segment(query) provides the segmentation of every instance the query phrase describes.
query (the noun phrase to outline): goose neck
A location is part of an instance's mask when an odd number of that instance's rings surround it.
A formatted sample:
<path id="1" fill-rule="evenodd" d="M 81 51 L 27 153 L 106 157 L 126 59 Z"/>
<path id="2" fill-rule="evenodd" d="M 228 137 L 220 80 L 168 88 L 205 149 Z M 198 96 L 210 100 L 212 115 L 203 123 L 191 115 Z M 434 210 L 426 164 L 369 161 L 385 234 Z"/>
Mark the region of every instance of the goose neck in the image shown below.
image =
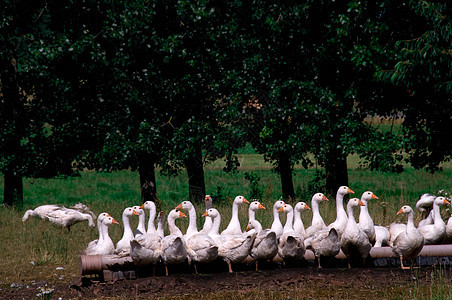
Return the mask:
<path id="1" fill-rule="evenodd" d="M 211 219 L 213 219 L 213 223 L 211 228 L 208 234 L 209 235 L 218 235 L 219 233 L 220 226 L 221 222 L 221 216 L 219 215 L 214 218 Z"/>
<path id="2" fill-rule="evenodd" d="M 125 215 L 123 215 L 122 219 L 124 227 L 124 236 L 133 236 L 133 233 L 130 224 L 129 216 Z"/>
<path id="3" fill-rule="evenodd" d="M 288 213 L 287 211 L 286 221 L 283 232 L 288 232 L 293 231 L 293 221 L 294 215 L 293 211 L 289 211 Z"/>
<path id="4" fill-rule="evenodd" d="M 150 212 L 148 224 L 148 231 L 153 232 L 157 231 L 156 230 L 155 223 L 154 223 L 156 215 L 156 210 L 154 209 L 152 209 L 148 212 Z"/>
<path id="5" fill-rule="evenodd" d="M 255 211 L 251 209 L 249 209 L 249 221 L 255 220 Z"/>
<path id="6" fill-rule="evenodd" d="M 188 210 L 189 218 L 189 224 L 186 235 L 187 234 L 193 234 L 199 232 L 197 231 L 196 216 L 196 211 L 194 207 L 192 207 Z"/>
<path id="7" fill-rule="evenodd" d="M 175 218 L 172 216 L 168 216 L 168 227 L 170 234 L 171 235 L 182 236 L 182 233 L 180 229 L 176 226 L 175 222 Z"/>

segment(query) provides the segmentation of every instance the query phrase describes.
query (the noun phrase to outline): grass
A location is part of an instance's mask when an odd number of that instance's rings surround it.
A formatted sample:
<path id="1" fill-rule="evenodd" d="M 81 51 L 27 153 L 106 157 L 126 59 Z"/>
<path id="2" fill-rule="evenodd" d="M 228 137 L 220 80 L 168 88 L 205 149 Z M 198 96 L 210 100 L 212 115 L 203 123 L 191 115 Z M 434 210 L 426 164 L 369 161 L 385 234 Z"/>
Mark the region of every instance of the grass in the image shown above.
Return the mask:
<path id="1" fill-rule="evenodd" d="M 107 211 L 121 223 L 121 214 L 125 207 L 140 204 L 139 178 L 137 173 L 128 171 L 101 173 L 86 171 L 79 177 L 64 179 L 24 179 L 24 208 L 0 208 L 0 250 L 2 254 L 0 262 L 0 289 L 9 288 L 14 283 L 29 285 L 38 278 L 51 284 L 68 282 L 78 274 L 78 256 L 90 241 L 97 238 L 97 229 L 89 228 L 86 223 L 76 224 L 70 234 L 45 222 L 32 218 L 23 224 L 21 220 L 25 210 L 47 203 L 58 203 L 69 206 L 79 202 L 85 203 L 97 214 Z M 452 166 L 445 166 L 444 171 L 432 174 L 407 168 L 404 173 L 394 174 L 373 172 L 357 168 L 356 158 L 349 158 L 349 186 L 359 197 L 364 191 L 371 190 L 380 198 L 368 206 L 375 223 L 386 225 L 398 219 L 395 214 L 402 205 L 407 204 L 413 206 L 420 194 L 427 192 L 435 192 L 441 189 L 452 191 Z M 280 198 L 281 193 L 279 176 L 271 171 L 271 165 L 263 161 L 262 156 L 250 152 L 239 155 L 241 166 L 236 174 L 225 174 L 222 170 L 222 162 L 218 161 L 206 167 L 205 176 L 207 193 L 223 196 L 223 202 L 214 204 L 222 214 L 222 220 L 230 220 L 231 212 L 229 201 L 239 194 L 249 198 L 250 182 L 244 178 L 244 172 L 252 172 L 260 176 L 259 186 L 263 195 L 261 201 L 268 209 L 258 212 L 256 218 L 261 221 L 264 227 L 270 227 L 272 220 L 271 210 L 274 201 Z M 188 199 L 187 175 L 182 172 L 179 176 L 171 178 L 157 176 L 158 191 L 161 202 L 159 209 L 167 213 L 182 201 Z M 439 270 L 430 286 L 414 285 L 411 290 L 418 295 L 431 299 L 450 298 L 449 270 Z M 315 170 L 296 169 L 294 175 L 294 184 L 296 191 L 297 201 L 305 201 L 310 205 L 311 194 L 309 184 L 314 176 Z M 320 204 L 321 214 L 327 224 L 335 220 L 335 205 L 334 196 L 328 195 L 330 202 Z M 246 294 L 245 298 L 277 298 L 284 297 L 288 294 L 263 294 L 256 290 L 253 294 Z M 122 226 L 112 226 L 109 232 L 114 242 L 118 241 L 122 235 Z M 243 228 L 248 216 L 246 207 L 242 207 L 239 212 Z M 306 227 L 310 224 L 312 214 L 308 212 L 301 214 Z M 188 219 L 177 220 L 178 226 L 184 231 L 188 224 Z M 3 177 L 0 177 L 0 192 L 3 196 Z M 199 214 L 204 209 L 202 205 L 195 204 Z M 137 217 L 132 220 L 132 226 L 137 226 Z M 227 226 L 227 221 L 222 221 L 222 229 Z M 202 220 L 198 217 L 198 226 L 202 226 Z M 241 293 L 232 298 L 242 299 Z M 56 269 L 63 266 L 63 270 Z M 283 223 L 285 218 L 281 216 Z"/>

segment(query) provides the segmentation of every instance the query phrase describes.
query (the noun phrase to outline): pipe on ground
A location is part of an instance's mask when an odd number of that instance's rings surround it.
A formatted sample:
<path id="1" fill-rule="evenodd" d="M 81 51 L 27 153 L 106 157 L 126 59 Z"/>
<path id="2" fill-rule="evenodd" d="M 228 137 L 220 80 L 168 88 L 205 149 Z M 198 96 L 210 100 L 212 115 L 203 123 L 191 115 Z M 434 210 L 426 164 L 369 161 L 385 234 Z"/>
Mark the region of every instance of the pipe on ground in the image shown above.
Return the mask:
<path id="1" fill-rule="evenodd" d="M 133 261 L 130 256 L 122 257 L 115 255 L 81 255 L 79 261 L 79 271 L 80 275 L 96 274 L 104 270 L 115 269 L 123 269 L 133 265 Z M 419 256 L 424 256 L 439 257 L 452 256 L 452 244 L 443 244 L 439 245 L 425 245 L 419 254 Z M 373 258 L 382 258 L 397 257 L 397 255 L 393 252 L 391 247 L 373 247 L 370 251 L 370 256 Z M 314 260 L 315 258 L 314 253 L 310 250 L 306 250 L 305 257 L 306 260 Z M 336 256 L 337 259 L 347 259 L 342 250 Z M 277 255 L 274 259 L 275 262 L 280 262 L 281 258 Z M 252 260 L 250 257 L 246 262 L 251 262 Z"/>

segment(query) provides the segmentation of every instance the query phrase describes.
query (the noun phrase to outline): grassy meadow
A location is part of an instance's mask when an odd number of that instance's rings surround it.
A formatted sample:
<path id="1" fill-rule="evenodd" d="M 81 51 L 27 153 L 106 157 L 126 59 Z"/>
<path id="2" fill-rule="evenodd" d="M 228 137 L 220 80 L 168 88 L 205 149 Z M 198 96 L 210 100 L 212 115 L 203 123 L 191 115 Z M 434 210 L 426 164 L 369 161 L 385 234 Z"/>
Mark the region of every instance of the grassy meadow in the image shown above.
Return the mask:
<path id="1" fill-rule="evenodd" d="M 78 260 L 79 254 L 91 240 L 96 239 L 98 235 L 97 228 L 89 228 L 85 222 L 74 225 L 70 233 L 43 221 L 33 218 L 24 223 L 21 219 L 25 211 L 42 204 L 57 203 L 69 206 L 81 202 L 89 206 L 94 213 L 108 212 L 121 224 L 110 227 L 110 235 L 115 243 L 122 237 L 121 215 L 125 207 L 140 204 L 139 176 L 136 172 L 124 171 L 109 173 L 100 173 L 85 171 L 78 177 L 63 179 L 24 179 L 24 206 L 20 208 L 0 207 L 0 254 L 0 289 L 8 289 L 13 284 L 29 285 L 43 280 L 51 284 L 69 283 L 78 273 Z M 452 191 L 452 165 L 444 165 L 444 171 L 432 174 L 407 168 L 402 174 L 382 173 L 359 169 L 356 157 L 349 157 L 349 186 L 358 198 L 366 190 L 372 191 L 380 198 L 369 204 L 369 211 L 376 224 L 387 225 L 395 220 L 406 221 L 396 217 L 397 209 L 406 204 L 413 206 L 420 194 L 427 192 L 434 193 L 441 189 Z M 225 228 L 231 215 L 231 200 L 237 195 L 244 195 L 249 201 L 251 190 L 250 181 L 245 178 L 245 172 L 253 173 L 260 177 L 258 188 L 262 194 L 261 201 L 267 209 L 258 212 L 256 216 L 264 227 L 270 227 L 272 220 L 272 205 L 281 195 L 279 176 L 271 171 L 271 165 L 265 162 L 261 156 L 253 153 L 243 153 L 239 158 L 241 165 L 237 173 L 225 174 L 222 169 L 224 163 L 220 160 L 206 167 L 205 171 L 206 191 L 213 195 L 221 196 L 224 200 L 219 203 L 214 203 L 222 215 L 223 220 L 221 228 Z M 157 208 L 167 213 L 183 200 L 188 200 L 188 189 L 186 173 L 182 172 L 178 177 L 168 178 L 157 175 L 158 193 L 160 201 Z M 316 170 L 297 168 L 293 178 L 297 197 L 296 201 L 305 201 L 310 205 L 312 193 L 309 187 Z M 330 201 L 320 205 L 321 214 L 327 224 L 335 220 L 335 195 L 327 195 Z M 247 207 L 243 206 L 240 210 L 240 217 L 243 228 L 248 217 Z M 301 215 L 306 226 L 310 225 L 312 213 L 308 211 Z M 204 208 L 201 204 L 196 204 L 198 215 L 198 227 L 202 225 L 201 212 Z M 188 225 L 188 219 L 179 219 L 176 224 L 184 231 Z M 0 177 L 0 195 L 3 195 L 3 177 Z M 132 227 L 136 227 L 139 218 L 131 218 Z M 413 286 L 422 294 L 425 288 Z M 445 284 L 449 289 L 450 281 L 446 280 Z M 281 220 L 285 222 L 285 217 L 281 214 Z M 444 215 L 451 213 L 444 210 Z"/>

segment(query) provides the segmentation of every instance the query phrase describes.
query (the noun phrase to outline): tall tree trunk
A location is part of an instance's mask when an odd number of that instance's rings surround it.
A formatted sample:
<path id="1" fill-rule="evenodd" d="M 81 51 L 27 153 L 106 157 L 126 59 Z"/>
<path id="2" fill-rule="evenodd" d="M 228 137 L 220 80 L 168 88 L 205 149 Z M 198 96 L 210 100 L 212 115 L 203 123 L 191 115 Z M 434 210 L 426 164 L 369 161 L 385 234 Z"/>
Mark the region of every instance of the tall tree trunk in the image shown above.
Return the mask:
<path id="1" fill-rule="evenodd" d="M 156 186 L 155 171 L 154 162 L 152 158 L 147 155 L 143 154 L 139 156 L 139 174 L 140 178 L 141 194 L 142 202 L 149 201 L 157 201 L 157 191 Z"/>
<path id="2" fill-rule="evenodd" d="M 16 77 L 16 60 L 11 56 L 11 61 L 6 61 L 0 62 L 0 71 L 1 91 L 4 103 L 4 114 L 9 132 L 5 137 L 4 141 L 5 151 L 4 155 L 9 161 L 3 171 L 4 175 L 4 198 L 3 203 L 8 206 L 17 205 L 23 205 L 23 183 L 20 163 L 21 159 L 20 155 L 21 125 L 20 119 L 22 110 L 21 107 L 22 105 L 19 94 L 19 90 Z"/>
<path id="3" fill-rule="evenodd" d="M 283 198 L 287 200 L 291 200 L 295 199 L 295 196 L 292 175 L 292 170 L 289 155 L 285 152 L 284 151 L 279 153 L 279 169 L 281 181 L 283 196 Z"/>
<path id="4" fill-rule="evenodd" d="M 206 193 L 205 190 L 204 174 L 202 158 L 202 150 L 201 146 L 196 145 L 194 150 L 194 155 L 185 161 L 189 183 L 189 196 L 190 200 L 197 202 L 201 202 L 203 200 Z"/>
<path id="5" fill-rule="evenodd" d="M 341 149 L 338 149 L 333 143 L 333 147 L 331 147 L 327 153 L 326 166 L 325 164 L 326 180 L 326 190 L 329 195 L 335 196 L 339 187 L 344 185 L 346 186 L 348 185 L 348 181 L 347 164 L 346 155 L 342 154 Z"/>

